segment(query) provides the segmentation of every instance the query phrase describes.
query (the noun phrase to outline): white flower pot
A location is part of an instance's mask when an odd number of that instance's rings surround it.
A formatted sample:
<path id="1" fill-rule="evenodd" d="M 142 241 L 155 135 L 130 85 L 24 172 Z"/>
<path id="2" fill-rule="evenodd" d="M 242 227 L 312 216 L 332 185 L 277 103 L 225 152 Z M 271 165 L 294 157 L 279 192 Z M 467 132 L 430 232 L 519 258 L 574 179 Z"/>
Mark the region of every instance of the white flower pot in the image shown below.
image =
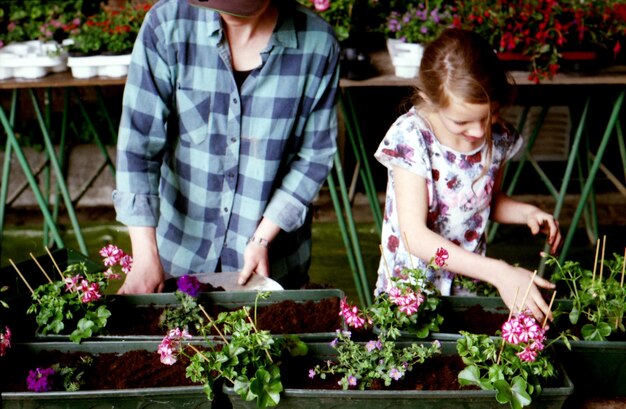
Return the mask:
<path id="1" fill-rule="evenodd" d="M 66 67 L 67 53 L 61 49 L 57 42 L 28 41 L 24 42 L 10 43 L 0 49 L 0 79 L 16 78 L 31 79 L 41 78 L 51 72 L 58 72 L 63 71 Z"/>
<path id="2" fill-rule="evenodd" d="M 68 57 L 67 67 L 70 67 L 72 74 L 75 78 L 89 78 L 97 76 L 110 77 L 122 77 L 127 75 L 131 54 L 126 54 L 122 55 L 114 55 L 108 56 L 102 55 L 79 57 Z"/>
<path id="3" fill-rule="evenodd" d="M 391 39 L 387 39 L 387 47 L 393 64 L 395 68 L 395 75 L 404 78 L 412 78 L 417 77 L 424 49 L 423 44 L 411 43 L 405 43 L 399 40 Z"/>

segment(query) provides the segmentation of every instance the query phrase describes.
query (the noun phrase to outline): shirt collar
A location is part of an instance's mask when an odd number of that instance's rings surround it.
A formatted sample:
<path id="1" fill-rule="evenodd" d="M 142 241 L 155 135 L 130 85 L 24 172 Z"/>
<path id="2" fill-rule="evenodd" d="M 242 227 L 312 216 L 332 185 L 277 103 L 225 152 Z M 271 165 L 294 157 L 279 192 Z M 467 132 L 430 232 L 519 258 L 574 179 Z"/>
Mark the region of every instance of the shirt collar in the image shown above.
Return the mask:
<path id="1" fill-rule="evenodd" d="M 296 48 L 298 44 L 293 14 L 293 10 L 289 9 L 282 9 L 280 13 L 276 28 L 269 43 L 269 46 L 281 46 L 285 48 Z M 214 40 L 215 45 L 219 43 L 223 36 L 221 21 L 219 13 L 212 11 L 208 11 L 206 14 L 206 32 L 210 38 Z"/>

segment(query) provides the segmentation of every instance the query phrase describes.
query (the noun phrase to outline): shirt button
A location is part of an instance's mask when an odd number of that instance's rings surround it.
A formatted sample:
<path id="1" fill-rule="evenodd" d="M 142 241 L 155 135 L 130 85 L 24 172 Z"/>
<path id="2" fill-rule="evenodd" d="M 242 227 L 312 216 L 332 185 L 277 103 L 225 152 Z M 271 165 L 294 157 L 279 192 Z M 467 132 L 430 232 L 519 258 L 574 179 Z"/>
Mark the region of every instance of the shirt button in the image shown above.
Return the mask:
<path id="1" fill-rule="evenodd" d="M 225 211 L 223 212 L 228 212 L 228 208 L 226 207 L 225 206 L 223 210 Z"/>
<path id="2" fill-rule="evenodd" d="M 231 142 L 235 143 L 236 141 L 237 143 L 237 138 L 236 137 L 232 137 L 231 140 Z"/>
<path id="3" fill-rule="evenodd" d="M 233 103 L 235 104 L 239 103 L 238 102 L 237 98 L 233 98 Z"/>

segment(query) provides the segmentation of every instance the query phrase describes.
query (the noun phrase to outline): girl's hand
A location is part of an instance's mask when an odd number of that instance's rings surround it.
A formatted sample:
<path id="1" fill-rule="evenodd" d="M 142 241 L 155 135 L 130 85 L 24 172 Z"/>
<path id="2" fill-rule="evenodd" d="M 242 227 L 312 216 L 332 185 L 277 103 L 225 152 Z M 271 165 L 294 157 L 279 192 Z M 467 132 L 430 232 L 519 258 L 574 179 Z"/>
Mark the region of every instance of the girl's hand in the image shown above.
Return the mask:
<path id="1" fill-rule="evenodd" d="M 534 236 L 540 232 L 546 235 L 550 249 L 550 253 L 555 256 L 561 244 L 561 235 L 558 222 L 552 215 L 539 209 L 536 209 L 528 214 L 526 218 L 526 222 Z"/>
<path id="2" fill-rule="evenodd" d="M 268 248 L 255 242 L 250 242 L 246 247 L 244 254 L 244 265 L 240 273 L 238 283 L 243 286 L 248 280 L 252 274 L 256 273 L 262 276 L 269 277 L 269 271 Z"/>
<path id="3" fill-rule="evenodd" d="M 539 276 L 535 276 L 532 283 L 530 281 L 533 276 L 531 272 L 523 268 L 506 265 L 505 271 L 502 271 L 499 275 L 499 282 L 495 284 L 504 302 L 514 313 L 528 309 L 539 322 L 543 322 L 546 316 L 552 322 L 552 314 L 538 287 L 551 290 L 555 288 L 554 284 Z M 531 286 L 525 301 L 524 298 L 529 285 Z M 523 307 L 521 304 L 524 301 Z"/>

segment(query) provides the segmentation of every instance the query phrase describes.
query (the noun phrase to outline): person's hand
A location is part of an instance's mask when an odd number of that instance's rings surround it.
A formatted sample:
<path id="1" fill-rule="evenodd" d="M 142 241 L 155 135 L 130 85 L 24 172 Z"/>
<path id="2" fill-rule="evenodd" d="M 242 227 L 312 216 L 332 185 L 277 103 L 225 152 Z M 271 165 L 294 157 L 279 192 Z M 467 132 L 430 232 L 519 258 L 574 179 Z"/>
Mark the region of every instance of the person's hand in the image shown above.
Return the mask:
<path id="1" fill-rule="evenodd" d="M 527 215 L 526 222 L 532 233 L 534 236 L 540 232 L 546 235 L 548 243 L 550 247 L 550 253 L 554 255 L 558 251 L 561 244 L 561 235 L 558 222 L 552 215 L 541 210 L 537 209 Z"/>
<path id="2" fill-rule="evenodd" d="M 504 264 L 506 266 L 499 276 L 499 280 L 495 285 L 508 308 L 515 312 L 522 310 L 529 310 L 536 319 L 542 324 L 546 316 L 552 322 L 552 314 L 538 287 L 550 290 L 554 289 L 555 285 L 542 277 L 535 275 L 531 285 L 531 279 L 534 274 L 525 269 Z M 525 300 L 524 297 L 530 284 L 531 287 Z M 521 305 L 524 300 L 524 306 Z"/>
<path id="3" fill-rule="evenodd" d="M 251 242 L 247 246 L 244 252 L 244 265 L 239 275 L 238 283 L 243 286 L 254 273 L 258 274 L 262 276 L 269 277 L 269 271 L 268 248 L 255 242 Z"/>
<path id="4" fill-rule="evenodd" d="M 118 289 L 118 294 L 139 294 L 161 292 L 164 286 L 164 272 L 160 260 L 156 259 L 138 257 L 134 257 L 131 270 L 127 275 L 123 285 Z"/>

